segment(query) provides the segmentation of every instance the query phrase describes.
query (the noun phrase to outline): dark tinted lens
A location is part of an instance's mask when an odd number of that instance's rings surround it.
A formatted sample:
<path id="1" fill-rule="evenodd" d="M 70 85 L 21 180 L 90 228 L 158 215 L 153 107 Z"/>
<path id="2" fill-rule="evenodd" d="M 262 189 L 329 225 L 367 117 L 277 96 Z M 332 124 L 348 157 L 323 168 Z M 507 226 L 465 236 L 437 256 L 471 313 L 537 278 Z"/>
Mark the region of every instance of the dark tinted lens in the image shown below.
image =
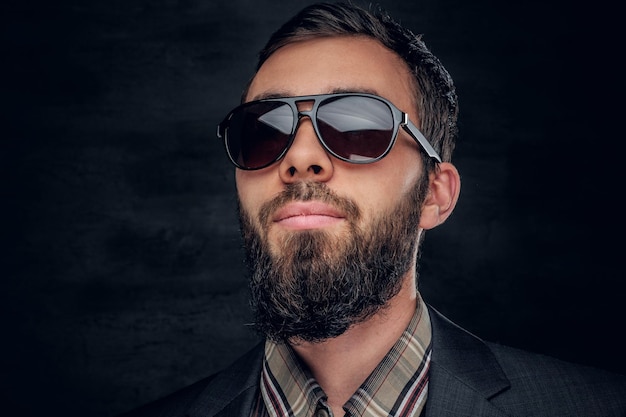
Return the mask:
<path id="1" fill-rule="evenodd" d="M 382 156 L 388 149 L 392 141 L 394 124 L 392 111 L 387 104 L 374 98 L 354 96 L 346 96 L 342 97 L 329 99 L 319 106 L 317 114 L 317 124 L 324 142 L 331 151 L 344 159 L 356 162 L 368 161 Z"/>
<path id="2" fill-rule="evenodd" d="M 287 147 L 293 127 L 293 113 L 290 107 L 286 104 L 278 102 L 260 102 L 242 106 L 234 111 L 228 122 L 225 133 L 227 150 L 234 161 L 243 168 L 254 169 L 266 166 L 277 160 Z"/>

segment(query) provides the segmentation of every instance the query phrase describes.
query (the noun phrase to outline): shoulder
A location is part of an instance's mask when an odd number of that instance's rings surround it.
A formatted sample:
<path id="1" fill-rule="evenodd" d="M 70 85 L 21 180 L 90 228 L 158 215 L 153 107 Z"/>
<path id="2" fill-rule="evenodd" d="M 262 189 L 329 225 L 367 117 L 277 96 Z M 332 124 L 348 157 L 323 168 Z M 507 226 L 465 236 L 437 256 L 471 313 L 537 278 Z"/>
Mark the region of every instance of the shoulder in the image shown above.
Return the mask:
<path id="1" fill-rule="evenodd" d="M 493 353 L 510 383 L 510 389 L 493 399 L 494 403 L 504 404 L 514 402 L 519 409 L 553 410 L 553 415 L 573 415 L 626 416 L 626 376 L 587 366 L 583 366 L 547 356 L 487 342 L 485 343 Z"/>
<path id="2" fill-rule="evenodd" d="M 161 398 L 120 415 L 117 417 L 186 417 L 191 409 L 201 408 L 207 412 L 202 414 L 207 416 L 214 415 L 226 409 L 245 409 L 255 397 L 262 364 L 263 350 L 263 343 L 260 343 L 228 367 L 221 371 Z"/>
<path id="3" fill-rule="evenodd" d="M 204 391 L 207 385 L 215 378 L 216 374 L 201 380 L 189 386 L 183 388 L 162 398 L 146 404 L 118 416 L 119 417 L 174 417 L 186 415 L 189 408 L 198 397 L 200 393 Z"/>
<path id="4" fill-rule="evenodd" d="M 626 376 L 586 366 L 578 365 L 543 355 L 484 341 L 453 323 L 434 309 L 429 307 L 432 329 L 432 353 L 429 389 L 429 400 L 433 415 L 442 415 L 441 410 L 452 409 L 460 411 L 473 407 L 478 411 L 491 407 L 492 415 L 525 416 L 600 416 L 604 417 L 615 416 L 626 417 Z M 472 415 L 487 415 L 476 413 Z"/>

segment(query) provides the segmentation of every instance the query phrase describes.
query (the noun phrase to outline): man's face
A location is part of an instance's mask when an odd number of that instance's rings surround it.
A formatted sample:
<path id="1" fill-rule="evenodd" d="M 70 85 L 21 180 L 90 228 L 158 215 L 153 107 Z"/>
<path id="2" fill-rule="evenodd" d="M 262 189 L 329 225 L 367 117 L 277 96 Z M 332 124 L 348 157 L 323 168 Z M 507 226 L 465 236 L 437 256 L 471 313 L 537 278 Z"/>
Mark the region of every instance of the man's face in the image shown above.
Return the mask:
<path id="1" fill-rule="evenodd" d="M 294 142 L 285 156 L 275 164 L 257 171 L 235 171 L 244 235 L 252 271 L 253 301 L 261 327 L 274 339 L 320 340 L 340 334 L 353 324 L 374 313 L 399 291 L 407 277 L 413 278 L 419 219 L 419 207 L 427 189 L 417 187 L 422 171 L 418 145 L 402 131 L 390 153 L 380 161 L 371 164 L 359 165 L 341 161 L 329 155 L 320 145 L 309 118 L 302 118 Z M 293 43 L 277 50 L 261 67 L 250 86 L 246 101 L 272 96 L 302 96 L 343 91 L 372 93 L 388 99 L 417 122 L 411 76 L 403 60 L 375 40 L 363 37 L 333 37 Z M 310 103 L 302 103 L 302 109 L 306 110 Z"/>

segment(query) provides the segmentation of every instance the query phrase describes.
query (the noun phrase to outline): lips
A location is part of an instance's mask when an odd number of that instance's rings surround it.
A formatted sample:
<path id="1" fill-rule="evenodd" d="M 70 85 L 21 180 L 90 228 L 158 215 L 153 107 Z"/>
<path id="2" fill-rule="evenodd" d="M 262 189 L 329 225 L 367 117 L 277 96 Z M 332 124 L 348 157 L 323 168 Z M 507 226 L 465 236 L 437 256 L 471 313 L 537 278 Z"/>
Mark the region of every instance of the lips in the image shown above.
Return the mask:
<path id="1" fill-rule="evenodd" d="M 292 202 L 285 205 L 278 209 L 272 217 L 272 222 L 291 229 L 313 229 L 328 226 L 336 223 L 342 221 L 345 217 L 341 211 L 330 205 L 325 203 L 313 201 L 305 202 Z"/>

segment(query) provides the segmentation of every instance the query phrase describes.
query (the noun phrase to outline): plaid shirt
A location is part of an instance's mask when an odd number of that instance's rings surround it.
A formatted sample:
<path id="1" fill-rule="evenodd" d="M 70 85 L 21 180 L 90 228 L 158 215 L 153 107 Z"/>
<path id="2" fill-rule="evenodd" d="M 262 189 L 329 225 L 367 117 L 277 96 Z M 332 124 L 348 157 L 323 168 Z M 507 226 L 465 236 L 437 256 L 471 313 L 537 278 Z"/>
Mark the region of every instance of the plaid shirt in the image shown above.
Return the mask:
<path id="1" fill-rule="evenodd" d="M 431 330 L 428 312 L 422 301 L 418 298 L 417 308 L 408 327 L 385 357 L 343 407 L 347 416 L 396 416 L 400 417 L 419 416 L 427 399 L 428 375 L 431 352 Z M 308 370 L 303 366 L 293 350 L 287 345 L 267 341 L 265 347 L 265 355 L 260 383 L 261 391 L 250 417 L 323 416 L 334 416 L 326 401 L 327 396 Z"/>

